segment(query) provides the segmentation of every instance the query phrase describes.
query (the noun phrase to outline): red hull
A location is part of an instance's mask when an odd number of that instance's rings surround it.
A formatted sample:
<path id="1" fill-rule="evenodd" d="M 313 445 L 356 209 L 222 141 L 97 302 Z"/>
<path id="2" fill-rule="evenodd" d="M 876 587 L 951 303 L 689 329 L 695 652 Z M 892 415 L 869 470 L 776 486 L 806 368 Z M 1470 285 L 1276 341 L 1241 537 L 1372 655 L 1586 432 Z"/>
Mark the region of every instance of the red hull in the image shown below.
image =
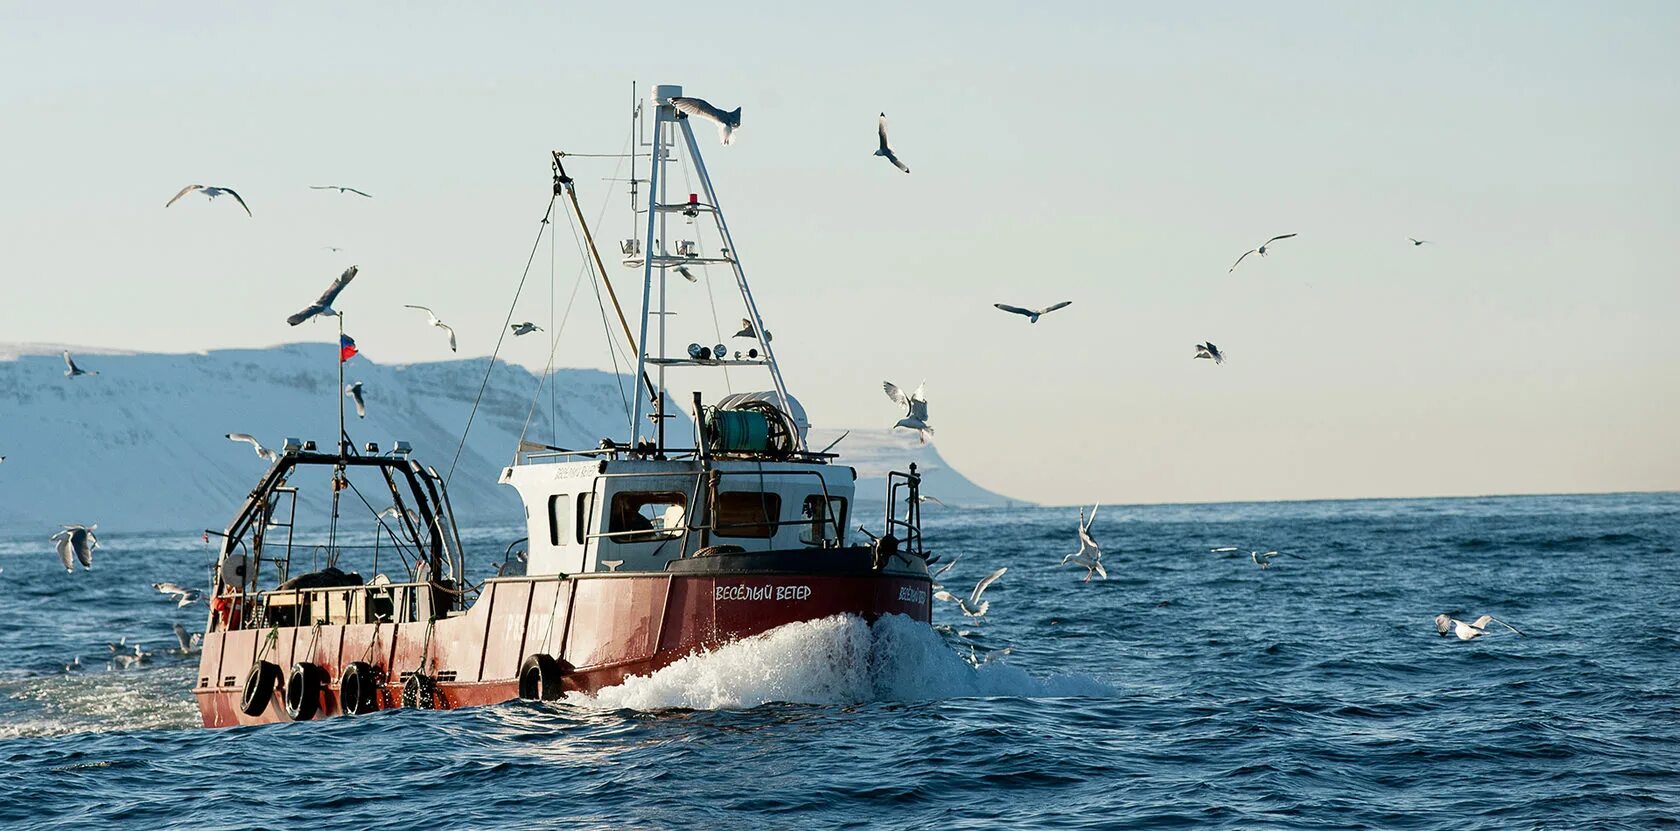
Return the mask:
<path id="1" fill-rule="evenodd" d="M 381 709 L 402 706 L 403 679 L 417 670 L 437 681 L 436 707 L 447 708 L 492 704 L 520 697 L 521 666 L 533 655 L 552 655 L 564 669 L 562 689 L 591 693 L 635 675 L 646 675 L 696 651 L 759 634 L 788 623 L 850 613 L 872 621 L 886 614 L 900 614 L 929 623 L 931 614 L 927 577 L 877 575 L 764 575 L 602 574 L 573 578 L 491 580 L 468 612 L 430 623 L 324 625 L 207 633 L 195 693 L 205 727 L 290 721 L 279 686 L 258 716 L 247 715 L 240 709 L 244 682 L 258 655 L 280 667 L 281 688 L 294 664 L 307 661 L 325 670 L 316 719 L 340 715 L 339 683 L 344 667 L 356 660 L 373 665 L 382 680 L 376 702 Z"/>

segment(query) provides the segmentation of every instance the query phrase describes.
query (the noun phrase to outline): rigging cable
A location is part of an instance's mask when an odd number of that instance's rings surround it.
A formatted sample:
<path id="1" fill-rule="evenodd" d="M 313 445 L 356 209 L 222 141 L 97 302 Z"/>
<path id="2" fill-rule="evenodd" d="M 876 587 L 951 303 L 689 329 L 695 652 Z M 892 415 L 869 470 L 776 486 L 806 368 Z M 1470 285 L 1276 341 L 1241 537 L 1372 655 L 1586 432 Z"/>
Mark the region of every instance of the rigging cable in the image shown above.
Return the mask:
<path id="1" fill-rule="evenodd" d="M 541 241 L 543 232 L 547 229 L 558 194 L 552 194 L 541 222 L 524 270 L 518 283 L 513 300 L 510 305 L 480 387 L 470 412 L 459 443 L 444 483 L 446 489 L 462 454 L 471 427 L 495 366 L 499 351 L 511 326 L 511 320 Z"/>

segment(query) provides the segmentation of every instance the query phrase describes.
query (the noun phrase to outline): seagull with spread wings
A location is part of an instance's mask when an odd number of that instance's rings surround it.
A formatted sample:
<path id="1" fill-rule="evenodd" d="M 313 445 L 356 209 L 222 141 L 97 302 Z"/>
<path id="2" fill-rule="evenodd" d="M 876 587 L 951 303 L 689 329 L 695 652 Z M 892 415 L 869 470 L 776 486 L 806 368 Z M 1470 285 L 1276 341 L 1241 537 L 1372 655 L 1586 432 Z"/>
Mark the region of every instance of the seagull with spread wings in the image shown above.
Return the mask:
<path id="1" fill-rule="evenodd" d="M 734 143 L 736 131 L 741 127 L 741 107 L 730 111 L 725 111 L 700 98 L 688 97 L 674 97 L 670 103 L 674 108 L 686 115 L 704 118 L 717 123 L 722 145 L 730 145 Z"/>
<path id="2" fill-rule="evenodd" d="M 1027 317 L 1031 323 L 1037 323 L 1041 316 L 1071 305 L 1072 301 L 1062 301 L 1041 309 L 1033 310 L 995 302 L 994 307 L 1003 311 Z"/>
<path id="3" fill-rule="evenodd" d="M 172 582 L 160 582 L 151 584 L 153 588 L 162 594 L 173 597 L 177 602 L 177 608 L 184 608 L 200 600 L 200 594 L 196 591 Z"/>
<path id="4" fill-rule="evenodd" d="M 98 544 L 93 532 L 98 528 L 97 523 L 87 526 L 76 524 L 62 526 L 63 530 L 55 534 L 49 539 L 56 542 L 56 549 L 62 563 L 68 573 L 73 571 L 73 561 L 79 561 L 85 570 L 91 570 L 93 550 Z"/>
<path id="5" fill-rule="evenodd" d="M 253 435 L 242 433 L 229 433 L 224 435 L 229 441 L 250 443 L 255 450 L 256 455 L 264 461 L 272 463 L 278 460 L 280 454 L 265 447 Z"/>
<path id="6" fill-rule="evenodd" d="M 358 418 L 365 418 L 366 409 L 362 381 L 356 381 L 346 386 L 345 391 L 345 395 L 353 400 Z"/>
<path id="7" fill-rule="evenodd" d="M 1263 257 L 1267 255 L 1268 247 L 1274 242 L 1295 237 L 1296 232 L 1272 237 L 1255 249 L 1251 249 L 1240 256 L 1236 262 L 1228 269 L 1228 273 L 1233 271 L 1249 254 L 1258 254 Z"/>
<path id="8" fill-rule="evenodd" d="M 1416 247 L 1420 246 L 1424 244 L 1432 244 L 1432 241 L 1413 238 L 1408 238 L 1408 240 Z"/>
<path id="9" fill-rule="evenodd" d="M 449 326 L 441 321 L 431 309 L 425 306 L 409 304 L 403 304 L 408 308 L 416 309 L 424 311 L 428 316 L 428 324 L 441 329 L 447 332 L 449 337 L 449 344 L 452 352 L 457 351 L 457 343 L 456 336 L 453 329 Z"/>
<path id="10" fill-rule="evenodd" d="M 184 187 L 166 203 L 166 209 L 187 194 L 195 191 L 203 193 L 207 197 L 212 200 L 224 194 L 231 195 L 247 212 L 248 216 L 252 216 L 250 209 L 239 194 L 230 188 L 215 186 L 208 186 L 195 184 Z"/>
<path id="11" fill-rule="evenodd" d="M 1217 366 L 1223 363 L 1225 356 L 1213 342 L 1209 342 L 1197 344 L 1196 349 L 1195 359 L 1212 359 Z"/>
<path id="12" fill-rule="evenodd" d="M 1453 618 L 1446 614 L 1440 614 L 1433 619 L 1439 636 L 1445 637 L 1450 633 L 1462 641 L 1468 641 L 1484 635 L 1490 622 L 1497 623 L 1520 636 L 1525 635 L 1520 630 L 1490 615 L 1483 615 L 1468 623 Z"/>
<path id="13" fill-rule="evenodd" d="M 901 427 L 917 431 L 921 443 L 925 444 L 933 434 L 933 430 L 928 423 L 928 402 L 925 396 L 925 381 L 917 387 L 915 391 L 908 396 L 898 387 L 889 381 L 883 381 L 883 387 L 888 397 L 905 409 L 905 415 L 894 425 L 893 430 Z"/>
<path id="14" fill-rule="evenodd" d="M 369 194 L 358 189 L 344 186 L 330 185 L 325 186 L 309 186 L 310 189 L 325 190 L 336 190 L 342 193 L 353 193 L 368 198 L 372 198 L 371 194 Z"/>
<path id="15" fill-rule="evenodd" d="M 909 167 L 899 159 L 895 152 L 890 146 L 887 134 L 887 121 L 884 112 L 879 114 L 878 123 L 878 135 L 879 145 L 874 155 L 885 157 L 891 164 L 907 174 L 911 173 Z"/>
<path id="16" fill-rule="evenodd" d="M 337 297 L 358 273 L 358 266 L 352 265 L 342 273 L 314 303 L 287 318 L 288 325 L 296 326 L 307 320 L 319 316 L 335 316 L 340 313 L 331 308 Z"/>
<path id="17" fill-rule="evenodd" d="M 66 364 L 67 368 L 64 374 L 68 378 L 73 378 L 83 375 L 98 375 L 98 371 L 90 371 L 82 369 L 75 363 L 70 353 L 67 350 L 62 353 L 63 359 Z"/>
<path id="18" fill-rule="evenodd" d="M 1108 575 L 1102 563 L 1102 552 L 1100 546 L 1089 532 L 1101 505 L 1094 505 L 1088 519 L 1081 506 L 1078 533 L 1080 549 L 1063 557 L 1062 565 L 1072 564 L 1088 569 L 1084 582 L 1089 582 L 1094 574 L 1106 580 Z"/>
<path id="19" fill-rule="evenodd" d="M 982 595 L 990 585 L 1007 572 L 1007 567 L 1001 567 L 980 580 L 967 598 L 959 598 L 943 590 L 935 592 L 933 596 L 937 599 L 956 603 L 964 615 L 973 618 L 983 617 L 989 609 L 989 601 L 982 600 Z"/>
<path id="20" fill-rule="evenodd" d="M 528 321 L 511 325 L 512 334 L 516 336 L 522 336 L 537 331 L 543 331 L 542 327 Z"/>

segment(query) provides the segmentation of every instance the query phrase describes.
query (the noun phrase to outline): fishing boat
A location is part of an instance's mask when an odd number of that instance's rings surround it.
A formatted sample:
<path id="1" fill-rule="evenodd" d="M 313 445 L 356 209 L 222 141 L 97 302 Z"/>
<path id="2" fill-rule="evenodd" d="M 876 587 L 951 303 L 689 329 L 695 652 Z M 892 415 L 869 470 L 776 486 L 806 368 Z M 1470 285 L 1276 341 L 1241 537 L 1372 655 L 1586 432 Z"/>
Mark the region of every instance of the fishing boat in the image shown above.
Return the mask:
<path id="1" fill-rule="evenodd" d="M 921 530 L 919 477 L 914 465 L 888 476 L 879 536 L 850 530 L 857 474 L 834 453 L 808 448 L 806 413 L 789 392 L 688 116 L 672 105 L 682 88 L 664 84 L 636 111 L 641 131 L 649 131 L 647 160 L 645 201 L 636 202 L 640 236 L 622 243 L 623 264 L 641 272 L 639 334 L 619 315 L 636 362 L 631 434 L 581 450 L 522 440 L 498 478 L 524 503 L 526 539 L 510 541 L 501 563 L 479 565 L 483 580 L 472 582 L 445 477 L 416 459 L 408 443 L 355 445 L 342 428 L 333 450 L 290 438 L 223 532 L 211 578 L 213 595 L 194 692 L 205 727 L 299 721 L 402 707 L 443 709 L 593 692 L 705 650 L 797 622 L 849 614 L 873 621 L 889 614 L 930 621 L 930 582 Z M 744 351 L 693 343 L 675 355 L 667 350 L 666 277 L 677 268 L 713 267 L 729 275 L 755 336 Z M 699 391 L 684 396 L 692 435 L 673 442 L 666 429 L 675 414 L 667 377 L 728 368 L 763 374 L 768 389 L 705 399 Z M 300 488 L 316 480 L 331 489 L 331 531 L 325 543 L 308 543 L 295 535 Z M 583 216 L 561 152 L 553 157 L 554 195 L 576 213 L 603 281 L 606 270 Z M 669 235 L 672 226 L 705 228 L 719 244 L 714 256 Z M 687 163 L 699 190 L 672 200 L 669 166 Z M 359 527 L 345 506 L 367 507 L 373 548 L 348 544 Z"/>

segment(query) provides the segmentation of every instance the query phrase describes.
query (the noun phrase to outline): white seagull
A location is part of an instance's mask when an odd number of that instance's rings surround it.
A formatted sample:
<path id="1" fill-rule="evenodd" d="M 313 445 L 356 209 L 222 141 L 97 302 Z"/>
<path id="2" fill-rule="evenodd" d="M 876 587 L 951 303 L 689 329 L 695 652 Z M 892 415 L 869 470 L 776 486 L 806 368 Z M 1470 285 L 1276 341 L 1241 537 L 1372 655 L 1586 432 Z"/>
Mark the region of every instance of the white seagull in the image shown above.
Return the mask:
<path id="1" fill-rule="evenodd" d="M 943 590 L 935 592 L 934 597 L 940 600 L 957 603 L 961 611 L 968 617 L 977 618 L 984 616 L 989 608 L 989 602 L 981 599 L 984 592 L 989 586 L 1006 572 L 1008 568 L 1004 567 L 998 569 L 979 581 L 968 598 L 958 598 Z"/>
<path id="2" fill-rule="evenodd" d="M 1084 582 L 1089 582 L 1094 574 L 1106 580 L 1108 575 L 1101 561 L 1102 553 L 1100 546 L 1090 534 L 1090 529 L 1101 505 L 1094 505 L 1088 520 L 1081 506 L 1078 533 L 1080 549 L 1063 557 L 1062 565 L 1073 564 L 1088 569 Z"/>
<path id="3" fill-rule="evenodd" d="M 1196 349 L 1195 359 L 1212 359 L 1217 365 L 1222 364 L 1225 358 L 1224 354 L 1219 350 L 1217 346 L 1210 341 L 1209 342 L 1197 344 Z"/>
<path id="4" fill-rule="evenodd" d="M 430 308 L 424 306 L 409 304 L 404 304 L 406 308 L 411 308 L 421 310 L 427 313 L 429 325 L 440 328 L 447 332 L 449 336 L 449 344 L 452 352 L 457 351 L 457 345 L 456 336 L 452 328 L 440 320 Z"/>
<path id="5" fill-rule="evenodd" d="M 356 381 L 346 386 L 345 391 L 345 395 L 353 400 L 358 418 L 365 418 L 365 402 L 363 394 L 363 382 Z"/>
<path id="6" fill-rule="evenodd" d="M 278 460 L 280 454 L 265 447 L 252 435 L 243 433 L 229 433 L 224 435 L 228 440 L 236 442 L 245 442 L 251 444 L 255 451 L 256 455 L 264 461 L 272 463 Z"/>
<path id="7" fill-rule="evenodd" d="M 531 322 L 527 321 L 522 323 L 514 324 L 510 327 L 514 336 L 522 336 L 537 331 L 543 331 L 542 327 L 538 326 Z"/>
<path id="8" fill-rule="evenodd" d="M 287 324 L 294 326 L 319 315 L 334 316 L 340 314 L 331 307 L 336 298 L 358 273 L 358 266 L 352 265 L 341 274 L 313 304 L 287 318 Z"/>
<path id="9" fill-rule="evenodd" d="M 166 208 L 172 205 L 186 194 L 196 191 L 200 192 L 212 200 L 223 194 L 231 195 L 247 212 L 248 216 L 252 215 L 248 206 L 238 194 L 230 188 L 214 186 L 207 186 L 194 184 L 184 187 L 166 203 Z"/>
<path id="10" fill-rule="evenodd" d="M 325 190 L 336 190 L 342 193 L 352 193 L 372 199 L 372 195 L 355 188 L 333 185 L 325 186 L 309 186 L 310 189 Z"/>
<path id="11" fill-rule="evenodd" d="M 74 378 L 81 375 L 98 375 L 98 371 L 89 371 L 81 369 L 75 362 L 70 354 L 67 350 L 62 353 L 67 368 L 64 374 L 68 378 Z"/>
<path id="12" fill-rule="evenodd" d="M 178 623 L 171 624 L 179 646 L 179 654 L 188 655 L 200 650 L 199 641 L 202 635 L 194 634 L 190 635 L 182 624 Z"/>
<path id="13" fill-rule="evenodd" d="M 1258 254 L 1262 256 L 1266 256 L 1268 247 L 1271 243 L 1297 236 L 1296 232 L 1282 235 L 1275 236 L 1269 239 L 1256 248 L 1246 252 L 1228 269 L 1228 273 L 1232 272 L 1249 254 Z"/>
<path id="14" fill-rule="evenodd" d="M 928 404 L 925 394 L 925 381 L 917 387 L 915 391 L 907 397 L 899 387 L 888 381 L 883 381 L 883 388 L 889 398 L 905 409 L 905 416 L 895 423 L 893 430 L 902 427 L 918 431 L 919 443 L 925 444 L 933 434 L 933 429 L 928 424 Z"/>
<path id="15" fill-rule="evenodd" d="M 914 501 L 919 504 L 924 504 L 928 502 L 932 502 L 943 507 L 947 507 L 943 501 L 937 497 L 932 495 L 926 495 L 918 494 Z"/>
<path id="16" fill-rule="evenodd" d="M 1037 323 L 1041 316 L 1068 306 L 1073 301 L 1063 301 L 1038 310 L 1028 309 L 995 302 L 994 307 L 1003 311 L 1027 317 L 1031 323 Z"/>
<path id="17" fill-rule="evenodd" d="M 730 145 L 734 143 L 736 131 L 741 127 L 741 108 L 738 107 L 732 111 L 725 111 L 700 98 L 688 97 L 676 97 L 671 99 L 671 105 L 685 115 L 702 117 L 717 122 L 722 145 Z"/>
<path id="18" fill-rule="evenodd" d="M 887 121 L 884 112 L 879 114 L 878 123 L 878 135 L 879 145 L 874 154 L 885 158 L 896 167 L 907 174 L 911 173 L 909 167 L 900 160 L 889 144 L 887 133 Z"/>
<path id="19" fill-rule="evenodd" d="M 198 592 L 181 586 L 172 582 L 161 582 L 151 584 L 154 589 L 167 596 L 176 596 L 178 607 L 185 607 L 197 601 L 200 597 Z"/>
<path id="20" fill-rule="evenodd" d="M 86 526 L 78 525 L 63 525 L 63 529 L 49 539 L 57 542 L 56 549 L 62 563 L 68 573 L 73 571 L 72 560 L 79 561 L 85 570 L 91 570 L 93 549 L 97 547 L 98 543 L 93 533 L 98 524 Z"/>
<path id="21" fill-rule="evenodd" d="M 686 266 L 678 265 L 675 270 L 688 281 L 692 283 L 697 283 L 698 279 Z"/>
<path id="22" fill-rule="evenodd" d="M 1440 614 L 1433 619 L 1439 636 L 1446 637 L 1450 632 L 1462 641 L 1468 641 L 1486 634 L 1487 625 L 1491 622 L 1497 623 L 1522 637 L 1524 633 L 1512 626 L 1489 615 L 1483 615 L 1468 623 L 1452 618 L 1446 614 Z"/>

